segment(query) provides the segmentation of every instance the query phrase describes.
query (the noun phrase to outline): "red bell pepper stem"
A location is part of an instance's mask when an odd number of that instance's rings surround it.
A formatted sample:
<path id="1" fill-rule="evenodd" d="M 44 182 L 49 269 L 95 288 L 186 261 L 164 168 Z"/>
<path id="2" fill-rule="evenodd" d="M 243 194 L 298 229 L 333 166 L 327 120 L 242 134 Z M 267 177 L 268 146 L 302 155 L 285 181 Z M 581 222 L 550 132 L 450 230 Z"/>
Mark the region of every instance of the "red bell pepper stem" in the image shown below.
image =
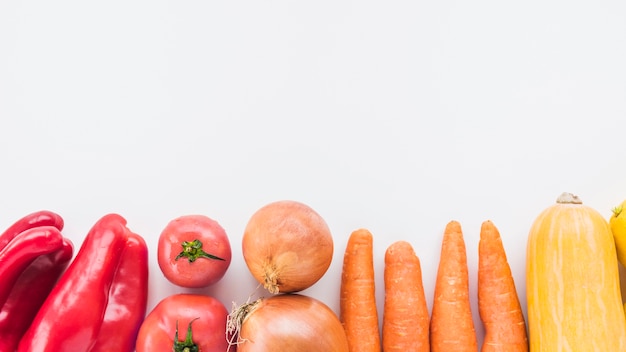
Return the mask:
<path id="1" fill-rule="evenodd" d="M 73 255 L 73 243 L 68 239 L 64 239 L 59 249 L 52 253 L 43 255 L 35 259 L 23 272 L 14 286 L 4 305 L 0 309 L 0 351 L 15 351 L 20 339 L 31 323 L 38 310 L 69 263 Z"/>
<path id="2" fill-rule="evenodd" d="M 99 338 L 111 290 L 117 287 L 114 281 L 118 271 L 118 267 L 123 258 L 129 237 L 125 219 L 118 214 L 109 214 L 98 220 L 88 233 L 75 258 L 41 307 L 31 325 L 22 338 L 18 347 L 19 352 L 77 352 L 90 351 Z M 125 352 L 123 347 L 111 349 L 114 351 Z M 145 290 L 134 294 L 145 295 Z M 115 335 L 122 332 L 116 330 Z M 144 319 L 140 316 L 134 319 Z M 105 338 L 114 336 L 101 336 Z M 133 275 L 121 275 L 127 277 Z"/>
<path id="3" fill-rule="evenodd" d="M 128 231 L 128 240 L 110 291 L 108 303 L 101 328 L 95 344 L 89 352 L 134 351 L 138 330 L 146 314 L 148 294 L 148 252 L 146 244 L 142 237 Z"/>
<path id="4" fill-rule="evenodd" d="M 27 215 L 18 220 L 0 235 L 0 250 L 6 246 L 16 236 L 26 230 L 37 227 L 44 226 L 52 226 L 56 228 L 60 231 L 63 229 L 64 223 L 63 218 L 56 213 L 46 210 L 42 210 Z"/>
<path id="5" fill-rule="evenodd" d="M 0 308 L 4 305 L 13 287 L 24 270 L 38 257 L 42 255 L 51 253 L 59 249 L 62 245 L 63 241 L 63 237 L 61 233 L 57 228 L 50 226 L 43 226 L 29 229 L 19 234 L 0 251 L 0 292 Z"/>

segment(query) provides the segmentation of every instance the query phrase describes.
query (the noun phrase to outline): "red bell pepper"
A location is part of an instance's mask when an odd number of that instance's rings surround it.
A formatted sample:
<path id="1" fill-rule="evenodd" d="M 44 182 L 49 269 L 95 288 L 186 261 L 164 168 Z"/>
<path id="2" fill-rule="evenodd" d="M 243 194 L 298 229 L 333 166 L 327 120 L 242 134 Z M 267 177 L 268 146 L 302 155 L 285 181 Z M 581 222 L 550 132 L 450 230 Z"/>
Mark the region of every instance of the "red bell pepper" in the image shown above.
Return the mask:
<path id="1" fill-rule="evenodd" d="M 61 277 L 35 317 L 33 322 L 20 341 L 17 351 L 44 352 L 59 352 L 114 351 L 118 352 L 133 351 L 138 329 L 145 316 L 147 304 L 148 264 L 147 248 L 144 239 L 128 229 L 124 218 L 116 214 L 109 214 L 101 218 L 89 231 L 75 258 Z"/>
<path id="2" fill-rule="evenodd" d="M 16 222 L 0 235 L 0 352 L 12 352 L 16 350 L 19 340 L 27 329 L 42 304 L 73 256 L 73 246 L 70 240 L 63 237 L 60 231 L 63 227 L 63 219 L 57 214 L 47 211 L 40 211 L 26 216 Z"/>

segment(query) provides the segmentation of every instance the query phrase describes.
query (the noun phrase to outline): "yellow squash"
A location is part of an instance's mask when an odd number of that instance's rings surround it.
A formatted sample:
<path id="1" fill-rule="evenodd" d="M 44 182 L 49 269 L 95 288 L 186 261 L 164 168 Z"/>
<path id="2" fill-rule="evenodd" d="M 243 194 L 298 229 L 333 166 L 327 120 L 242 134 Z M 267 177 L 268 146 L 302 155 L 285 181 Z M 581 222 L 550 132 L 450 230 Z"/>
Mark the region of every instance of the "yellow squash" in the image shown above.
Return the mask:
<path id="1" fill-rule="evenodd" d="M 618 266 L 615 245 L 608 222 L 599 212 L 583 204 L 578 197 L 565 192 L 557 199 L 557 203 L 547 208 L 537 217 L 530 230 L 527 246 L 526 280 L 530 352 L 589 351 L 626 351 L 626 321 L 621 300 Z"/>
<path id="2" fill-rule="evenodd" d="M 626 266 L 626 199 L 621 205 L 617 206 L 612 210 L 612 214 L 609 220 L 610 226 L 614 239 L 616 247 L 618 261 L 624 266 Z"/>

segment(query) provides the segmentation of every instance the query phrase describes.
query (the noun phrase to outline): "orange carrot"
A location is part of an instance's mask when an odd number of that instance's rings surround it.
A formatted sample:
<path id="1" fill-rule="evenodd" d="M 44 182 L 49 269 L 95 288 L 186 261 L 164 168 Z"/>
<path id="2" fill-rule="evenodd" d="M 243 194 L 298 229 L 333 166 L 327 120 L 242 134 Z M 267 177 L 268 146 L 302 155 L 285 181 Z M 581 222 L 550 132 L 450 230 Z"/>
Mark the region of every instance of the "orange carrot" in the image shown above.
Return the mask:
<path id="1" fill-rule="evenodd" d="M 385 268 L 384 272 L 385 294 L 382 334 L 383 352 L 430 352 L 429 333 L 429 313 L 424 291 L 420 261 L 410 244 L 404 241 L 398 241 L 389 246 L 385 254 Z"/>
<path id="2" fill-rule="evenodd" d="M 469 351 L 474 352 L 478 351 L 476 334 L 473 322 L 469 296 L 469 285 L 468 270 L 465 244 L 461 227 L 457 221 L 452 221 L 447 224 L 444 232 L 438 270 L 435 285 L 433 307 L 431 317 L 430 334 L 431 352 L 446 352 Z"/>
<path id="3" fill-rule="evenodd" d="M 498 229 L 491 221 L 484 221 L 481 226 L 479 246 L 478 286 L 478 302 L 480 318 L 485 328 L 485 335 L 481 352 L 525 352 L 529 350 L 526 326 L 514 281 Z"/>
<path id="4" fill-rule="evenodd" d="M 379 325 L 376 301 L 373 258 L 373 236 L 367 229 L 360 229 L 353 232 L 349 238 L 344 256 L 340 293 L 340 319 L 346 333 L 350 352 L 381 352 Z"/>

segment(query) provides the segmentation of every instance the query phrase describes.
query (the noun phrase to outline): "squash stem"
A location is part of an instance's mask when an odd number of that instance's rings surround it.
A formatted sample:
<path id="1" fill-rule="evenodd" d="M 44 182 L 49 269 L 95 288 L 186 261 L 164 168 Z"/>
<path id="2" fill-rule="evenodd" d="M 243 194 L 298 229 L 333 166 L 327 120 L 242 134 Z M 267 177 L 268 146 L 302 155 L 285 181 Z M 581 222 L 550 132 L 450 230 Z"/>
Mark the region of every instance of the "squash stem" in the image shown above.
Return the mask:
<path id="1" fill-rule="evenodd" d="M 573 193 L 564 192 L 558 197 L 556 202 L 559 204 L 582 204 L 582 200 L 576 195 L 572 194 Z"/>

